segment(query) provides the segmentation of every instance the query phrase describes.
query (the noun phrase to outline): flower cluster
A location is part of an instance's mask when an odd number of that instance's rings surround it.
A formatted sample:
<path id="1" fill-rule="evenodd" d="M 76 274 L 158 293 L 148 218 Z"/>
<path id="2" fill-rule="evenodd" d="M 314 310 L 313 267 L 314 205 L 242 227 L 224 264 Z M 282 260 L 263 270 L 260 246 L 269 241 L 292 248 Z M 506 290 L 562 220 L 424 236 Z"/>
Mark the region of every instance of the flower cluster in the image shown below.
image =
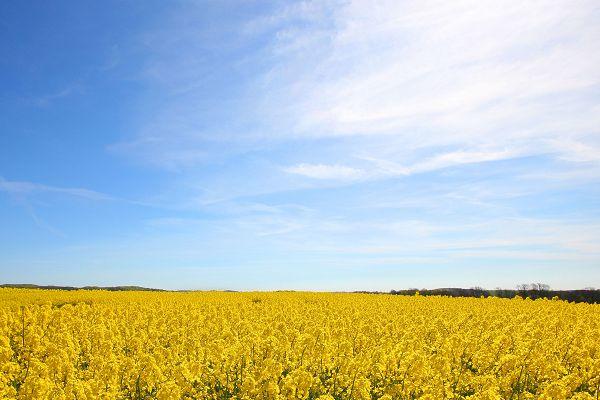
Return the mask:
<path id="1" fill-rule="evenodd" d="M 165 400 L 200 399 L 383 399 L 597 399 L 600 393 L 600 305 L 577 304 L 554 300 L 461 298 L 321 293 L 237 293 L 203 292 L 178 293 L 156 292 L 55 291 L 0 289 L 0 399 L 156 399 Z"/>

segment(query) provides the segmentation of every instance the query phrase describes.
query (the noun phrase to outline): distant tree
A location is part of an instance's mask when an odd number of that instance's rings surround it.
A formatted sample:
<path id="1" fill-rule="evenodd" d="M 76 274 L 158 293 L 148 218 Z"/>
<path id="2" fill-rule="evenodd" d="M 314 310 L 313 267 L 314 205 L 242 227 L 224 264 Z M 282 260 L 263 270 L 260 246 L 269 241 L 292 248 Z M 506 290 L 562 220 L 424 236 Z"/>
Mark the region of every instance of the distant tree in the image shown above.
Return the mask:
<path id="1" fill-rule="evenodd" d="M 538 291 L 539 289 L 538 284 L 536 283 L 531 283 L 529 286 L 530 290 L 534 291 Z"/>
<path id="2" fill-rule="evenodd" d="M 516 286 L 516 289 L 519 291 L 526 291 L 530 289 L 530 285 L 528 284 L 520 284 Z"/>
<path id="3" fill-rule="evenodd" d="M 538 283 L 531 283 L 529 286 L 530 290 L 537 291 L 548 291 L 550 290 L 550 286 L 548 284 Z"/>

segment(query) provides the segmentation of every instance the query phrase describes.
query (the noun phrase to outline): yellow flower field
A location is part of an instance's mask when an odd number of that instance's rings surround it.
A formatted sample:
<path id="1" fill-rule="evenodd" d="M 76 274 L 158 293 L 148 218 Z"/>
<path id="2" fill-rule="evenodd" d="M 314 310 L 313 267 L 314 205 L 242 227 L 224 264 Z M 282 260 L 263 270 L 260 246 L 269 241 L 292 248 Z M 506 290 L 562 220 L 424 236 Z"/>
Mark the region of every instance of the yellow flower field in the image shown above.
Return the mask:
<path id="1" fill-rule="evenodd" d="M 551 300 L 457 298 L 355 294 L 190 292 L 186 293 L 78 291 L 71 292 L 12 289 L 0 289 L 0 398 L 11 399 L 437 399 L 598 399 L 600 382 L 600 305 L 576 304 Z"/>

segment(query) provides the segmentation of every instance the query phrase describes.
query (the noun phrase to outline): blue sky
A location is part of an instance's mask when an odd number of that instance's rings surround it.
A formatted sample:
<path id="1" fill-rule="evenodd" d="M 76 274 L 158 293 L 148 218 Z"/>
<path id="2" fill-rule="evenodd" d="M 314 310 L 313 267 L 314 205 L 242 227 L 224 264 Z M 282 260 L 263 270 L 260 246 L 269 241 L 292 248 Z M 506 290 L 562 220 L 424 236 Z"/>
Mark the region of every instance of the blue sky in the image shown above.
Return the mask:
<path id="1" fill-rule="evenodd" d="M 255 289 L 374 290 L 458 286 L 511 287 L 524 282 L 542 282 L 565 289 L 600 285 L 600 8 L 597 1 L 333 1 L 273 2 L 240 0 L 195 2 L 117 1 L 1 2 L 0 15 L 0 281 L 76 285 L 136 285 L 185 289 Z"/>

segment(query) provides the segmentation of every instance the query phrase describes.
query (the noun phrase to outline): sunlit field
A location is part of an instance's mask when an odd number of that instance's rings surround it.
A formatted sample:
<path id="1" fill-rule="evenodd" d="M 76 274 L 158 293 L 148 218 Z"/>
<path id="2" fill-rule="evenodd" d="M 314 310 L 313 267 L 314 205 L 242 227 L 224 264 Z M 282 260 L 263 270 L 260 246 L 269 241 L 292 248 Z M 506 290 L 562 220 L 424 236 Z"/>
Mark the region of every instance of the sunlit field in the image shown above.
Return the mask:
<path id="1" fill-rule="evenodd" d="M 427 399 L 598 399 L 600 382 L 600 305 L 577 304 L 554 300 L 459 298 L 350 294 L 291 293 L 157 292 L 53 291 L 2 289 L 0 295 L 0 399 Z"/>

